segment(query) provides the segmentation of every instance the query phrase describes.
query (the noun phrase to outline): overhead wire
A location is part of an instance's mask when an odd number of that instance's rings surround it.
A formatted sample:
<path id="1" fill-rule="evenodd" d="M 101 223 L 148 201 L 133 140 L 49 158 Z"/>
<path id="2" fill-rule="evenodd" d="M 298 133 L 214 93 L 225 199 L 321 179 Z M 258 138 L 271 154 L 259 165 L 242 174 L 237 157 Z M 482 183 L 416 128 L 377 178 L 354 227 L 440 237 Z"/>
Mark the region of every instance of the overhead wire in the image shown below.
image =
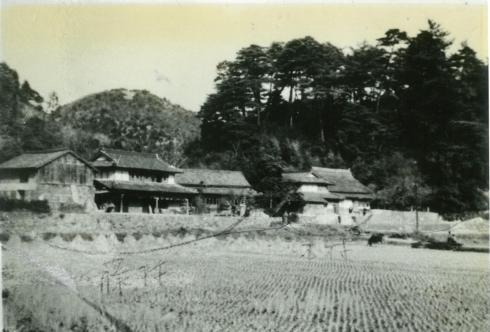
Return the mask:
<path id="1" fill-rule="evenodd" d="M 106 254 L 134 255 L 147 253 L 171 249 L 177 247 L 186 245 L 207 239 L 220 236 L 227 235 L 264 231 L 277 230 L 285 228 L 289 224 L 284 224 L 280 226 L 276 227 L 271 227 L 259 229 L 245 230 L 238 231 L 232 232 L 232 230 L 242 222 L 244 221 L 246 217 L 242 218 L 233 224 L 222 230 L 216 233 L 202 237 L 187 241 L 171 245 L 139 251 L 110 252 L 89 251 L 70 248 L 66 248 L 47 243 L 47 245 L 57 249 L 87 254 L 94 255 L 101 254 L 105 255 Z"/>

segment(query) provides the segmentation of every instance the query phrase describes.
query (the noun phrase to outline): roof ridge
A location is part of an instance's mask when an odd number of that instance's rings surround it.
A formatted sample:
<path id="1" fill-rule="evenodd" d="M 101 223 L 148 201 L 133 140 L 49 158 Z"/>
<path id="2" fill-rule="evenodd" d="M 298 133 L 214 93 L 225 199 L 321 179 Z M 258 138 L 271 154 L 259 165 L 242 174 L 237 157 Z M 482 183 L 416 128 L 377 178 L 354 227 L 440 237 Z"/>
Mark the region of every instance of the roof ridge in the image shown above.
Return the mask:
<path id="1" fill-rule="evenodd" d="M 54 148 L 56 149 L 38 150 L 27 150 L 22 153 L 24 154 L 38 154 L 51 153 L 65 151 L 74 152 L 67 148 Z"/>
<path id="2" fill-rule="evenodd" d="M 204 169 L 186 168 L 181 168 L 181 170 L 186 171 L 206 171 L 223 172 L 235 173 L 239 173 L 243 174 L 243 172 L 241 171 L 224 170 L 208 169 Z"/>
<path id="3" fill-rule="evenodd" d="M 337 172 L 351 172 L 350 168 L 348 169 L 344 169 L 328 168 L 324 167 L 312 166 L 312 171 L 314 171 L 314 169 L 321 170 L 325 170 Z"/>
<path id="4" fill-rule="evenodd" d="M 109 153 L 123 154 L 127 154 L 140 155 L 151 157 L 150 156 L 156 159 L 157 159 L 157 155 L 156 153 L 152 153 L 140 152 L 123 150 L 113 149 L 106 149 L 104 148 L 99 151 Z"/>
<path id="5" fill-rule="evenodd" d="M 57 148 L 59 149 L 44 150 L 29 152 L 23 152 L 22 154 L 15 157 L 0 164 L 1 168 L 38 168 L 44 166 L 52 161 L 57 159 L 67 153 L 72 154 L 76 158 L 81 161 L 89 167 L 95 171 L 97 171 L 95 167 L 93 167 L 91 163 L 77 155 L 74 151 L 66 148 Z M 31 164 L 26 166 L 5 166 L 5 164 L 12 164 L 12 161 L 22 159 L 23 156 L 31 155 L 46 155 L 51 154 L 56 152 L 64 152 L 63 154 L 53 155 L 49 156 L 49 158 L 43 157 L 44 159 L 39 160 L 35 161 L 31 161 Z"/>

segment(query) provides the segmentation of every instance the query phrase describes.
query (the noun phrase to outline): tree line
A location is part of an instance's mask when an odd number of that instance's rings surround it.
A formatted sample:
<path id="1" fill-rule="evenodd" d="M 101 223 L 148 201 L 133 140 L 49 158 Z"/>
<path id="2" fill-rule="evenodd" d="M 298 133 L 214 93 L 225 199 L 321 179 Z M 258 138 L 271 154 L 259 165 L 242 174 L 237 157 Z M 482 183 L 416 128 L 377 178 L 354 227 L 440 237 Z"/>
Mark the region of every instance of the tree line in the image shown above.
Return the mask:
<path id="1" fill-rule="evenodd" d="M 311 165 L 350 168 L 360 181 L 370 186 L 377 195 L 377 202 L 381 207 L 403 209 L 418 205 L 445 213 L 485 210 L 487 199 L 483 193 L 488 189 L 488 66 L 478 59 L 475 52 L 464 42 L 453 55 L 448 50 L 452 43 L 447 32 L 438 24 L 429 19 L 428 27 L 413 37 L 398 29 L 390 29 L 372 45 L 365 42 L 345 52 L 330 43 L 321 43 L 308 36 L 283 43 L 275 42 L 267 47 L 252 45 L 239 50 L 234 61 L 223 61 L 217 67 L 216 92 L 209 95 L 199 111 L 201 120 L 201 141 L 190 148 L 189 153 L 196 164 L 203 163 L 217 168 L 242 169 L 257 189 L 266 192 L 276 192 L 281 172 L 285 170 L 307 170 Z"/>

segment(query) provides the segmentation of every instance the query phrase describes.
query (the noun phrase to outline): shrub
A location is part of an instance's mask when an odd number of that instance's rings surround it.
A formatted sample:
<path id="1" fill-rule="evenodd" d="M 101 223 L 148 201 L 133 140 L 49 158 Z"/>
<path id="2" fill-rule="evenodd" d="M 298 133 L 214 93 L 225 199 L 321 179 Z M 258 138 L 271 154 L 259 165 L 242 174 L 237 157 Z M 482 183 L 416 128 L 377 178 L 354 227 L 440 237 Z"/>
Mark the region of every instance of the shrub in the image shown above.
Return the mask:
<path id="1" fill-rule="evenodd" d="M 295 213 L 291 213 L 288 217 L 289 224 L 290 223 L 298 223 L 299 221 L 299 216 Z"/>
<path id="2" fill-rule="evenodd" d="M 389 238 L 402 239 L 407 239 L 409 236 L 409 234 L 401 233 L 393 233 L 388 236 Z"/>
<path id="3" fill-rule="evenodd" d="M 44 201 L 38 200 L 28 201 L 12 199 L 1 197 L 0 200 L 0 211 L 10 212 L 13 211 L 29 211 L 37 213 L 50 213 L 50 208 L 47 201 L 43 200 Z"/>

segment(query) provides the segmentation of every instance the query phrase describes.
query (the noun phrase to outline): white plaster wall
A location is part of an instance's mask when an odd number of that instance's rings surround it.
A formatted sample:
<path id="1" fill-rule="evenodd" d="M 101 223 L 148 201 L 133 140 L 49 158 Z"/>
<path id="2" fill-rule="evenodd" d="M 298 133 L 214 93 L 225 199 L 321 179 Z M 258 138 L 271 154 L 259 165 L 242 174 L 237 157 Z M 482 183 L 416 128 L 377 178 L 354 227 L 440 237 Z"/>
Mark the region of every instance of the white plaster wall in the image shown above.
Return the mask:
<path id="1" fill-rule="evenodd" d="M 34 183 L 1 183 L 0 186 L 0 191 L 7 191 L 22 190 L 31 191 L 36 190 L 38 184 Z"/>
<path id="2" fill-rule="evenodd" d="M 114 175 L 114 176 L 113 180 L 120 181 L 129 181 L 129 172 L 125 170 L 117 170 Z"/>
<path id="3" fill-rule="evenodd" d="M 101 170 L 100 172 L 96 173 L 95 172 L 96 176 L 97 179 L 106 180 L 114 180 L 114 171 L 112 170 L 109 171 L 105 170 Z"/>
<path id="4" fill-rule="evenodd" d="M 171 184 L 175 184 L 175 176 L 172 174 L 170 174 L 168 178 L 168 183 Z"/>
<path id="5" fill-rule="evenodd" d="M 353 207 L 353 201 L 348 199 L 344 199 L 346 200 L 340 201 L 339 206 L 342 209 L 348 209 Z"/>
<path id="6" fill-rule="evenodd" d="M 297 190 L 300 192 L 317 192 L 318 190 L 318 186 L 316 185 L 308 184 L 304 184 Z"/>
<path id="7" fill-rule="evenodd" d="M 325 206 L 322 204 L 306 204 L 303 208 L 303 214 L 307 214 L 320 215 L 325 214 L 329 212 L 328 207 L 329 206 Z"/>

